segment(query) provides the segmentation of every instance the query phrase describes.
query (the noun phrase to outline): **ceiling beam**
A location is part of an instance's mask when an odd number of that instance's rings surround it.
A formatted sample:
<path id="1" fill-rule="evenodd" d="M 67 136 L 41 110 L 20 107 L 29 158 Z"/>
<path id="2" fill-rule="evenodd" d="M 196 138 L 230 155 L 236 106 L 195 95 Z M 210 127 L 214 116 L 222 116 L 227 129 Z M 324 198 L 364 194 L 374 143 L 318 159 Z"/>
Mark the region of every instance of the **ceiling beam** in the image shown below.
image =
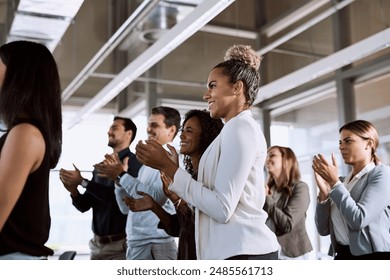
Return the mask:
<path id="1" fill-rule="evenodd" d="M 260 32 L 268 37 L 271 37 L 285 29 L 291 26 L 300 20 L 317 10 L 321 8 L 326 4 L 327 4 L 332 0 L 313 0 L 292 11 L 285 15 L 283 15 L 278 19 L 267 24 L 262 28 Z"/>
<path id="2" fill-rule="evenodd" d="M 311 64 L 284 76 L 259 88 L 258 96 L 254 103 L 255 104 L 297 87 L 321 77 L 343 67 L 379 51 L 389 47 L 390 45 L 390 28 L 386 29 L 341 50 Z"/>
<path id="3" fill-rule="evenodd" d="M 206 83 L 204 82 L 183 81 L 179 80 L 173 80 L 157 78 L 145 77 L 139 77 L 135 79 L 135 81 L 148 83 L 152 82 L 164 85 L 182 86 L 189 87 L 202 88 L 206 88 Z M 95 73 L 97 72 L 90 74 L 90 77 L 100 78 L 109 79 L 113 79 L 117 76 L 116 74 L 104 73 Z"/>
<path id="4" fill-rule="evenodd" d="M 327 18 L 348 5 L 352 3 L 357 0 L 345 0 L 343 1 L 338 3 L 333 6 L 320 14 L 316 16 L 290 32 L 274 41 L 261 49 L 257 52 L 261 55 L 265 55 L 264 54 L 269 52 L 274 49 L 291 39 L 302 33 L 323 20 Z"/>
<path id="5" fill-rule="evenodd" d="M 258 38 L 258 33 L 253 31 L 246 30 L 237 28 L 226 27 L 214 25 L 205 25 L 204 27 L 200 29 L 200 31 L 210 33 L 227 36 L 232 36 L 232 37 L 248 39 L 255 40 Z"/>
<path id="6" fill-rule="evenodd" d="M 163 36 L 136 58 L 127 66 L 109 83 L 87 103 L 71 121 L 68 128 L 70 128 L 84 119 L 97 110 L 101 108 L 114 98 L 133 81 L 153 66 L 195 33 L 227 7 L 235 1 L 233 0 L 208 0 L 203 2 L 198 6 L 182 20 L 173 27 Z"/>
<path id="7" fill-rule="evenodd" d="M 65 101 L 77 91 L 77 90 L 88 78 L 100 65 L 107 57 L 130 33 L 137 25 L 143 19 L 158 5 L 159 1 L 157 0 L 146 0 L 148 1 L 143 1 L 140 5 L 113 35 L 102 47 L 89 62 L 79 73 L 65 89 L 62 93 L 62 98 L 63 102 Z"/>

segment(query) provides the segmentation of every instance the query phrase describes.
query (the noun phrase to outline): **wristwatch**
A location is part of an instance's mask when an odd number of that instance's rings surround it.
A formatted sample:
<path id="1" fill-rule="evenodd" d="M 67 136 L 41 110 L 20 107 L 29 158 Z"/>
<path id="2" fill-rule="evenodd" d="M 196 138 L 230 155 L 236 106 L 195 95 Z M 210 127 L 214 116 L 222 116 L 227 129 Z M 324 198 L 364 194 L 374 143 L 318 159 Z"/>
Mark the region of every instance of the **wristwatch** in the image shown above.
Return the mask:
<path id="1" fill-rule="evenodd" d="M 81 186 L 84 188 L 86 188 L 89 182 L 88 180 L 83 178 L 81 182 Z"/>
<path id="2" fill-rule="evenodd" d="M 119 183 L 121 178 L 122 178 L 123 175 L 127 173 L 127 172 L 124 171 L 122 172 L 117 176 L 115 181 L 116 181 L 119 186 L 120 184 Z"/>

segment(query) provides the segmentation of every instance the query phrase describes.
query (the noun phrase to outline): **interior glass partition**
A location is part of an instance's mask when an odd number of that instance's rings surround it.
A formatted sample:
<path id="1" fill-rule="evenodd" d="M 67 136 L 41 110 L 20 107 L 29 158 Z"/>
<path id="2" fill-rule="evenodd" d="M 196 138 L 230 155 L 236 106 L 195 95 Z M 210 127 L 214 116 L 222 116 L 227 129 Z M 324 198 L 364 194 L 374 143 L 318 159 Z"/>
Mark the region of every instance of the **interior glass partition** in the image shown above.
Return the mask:
<path id="1" fill-rule="evenodd" d="M 365 81 L 357 82 L 354 87 L 356 104 L 357 118 L 369 121 L 376 127 L 379 135 L 379 141 L 378 156 L 384 164 L 390 164 L 390 125 L 389 127 L 390 119 L 390 96 L 388 90 L 390 87 L 390 73 Z"/>
<path id="2" fill-rule="evenodd" d="M 271 145 L 278 145 L 290 147 L 296 155 L 298 160 L 301 173 L 301 179 L 309 185 L 311 201 L 307 214 L 306 224 L 308 233 L 314 249 L 310 256 L 311 259 L 325 259 L 329 258 L 328 253 L 330 242 L 329 236 L 325 237 L 320 237 L 317 233 L 314 219 L 317 194 L 317 189 L 314 179 L 311 165 L 313 156 L 319 153 L 323 154 L 329 159 L 332 152 L 340 159 L 338 152 L 338 115 L 335 90 L 332 90 L 325 94 L 322 92 L 315 96 L 304 99 L 295 104 L 290 104 L 282 108 L 278 108 L 271 112 Z"/>

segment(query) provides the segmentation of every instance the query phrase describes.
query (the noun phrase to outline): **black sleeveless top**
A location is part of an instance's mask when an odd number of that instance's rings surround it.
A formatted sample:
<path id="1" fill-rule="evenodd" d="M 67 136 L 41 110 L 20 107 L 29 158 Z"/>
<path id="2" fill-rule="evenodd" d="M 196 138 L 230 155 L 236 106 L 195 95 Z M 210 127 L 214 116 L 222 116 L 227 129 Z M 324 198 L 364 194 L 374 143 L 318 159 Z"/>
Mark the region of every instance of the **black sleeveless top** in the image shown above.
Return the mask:
<path id="1" fill-rule="evenodd" d="M 28 176 L 26 183 L 18 200 L 0 233 L 0 255 L 16 252 L 19 252 L 34 256 L 44 256 L 53 255 L 54 251 L 44 245 L 48 240 L 51 221 L 49 209 L 49 175 L 50 171 L 48 145 L 46 139 L 46 135 L 41 126 L 37 121 L 25 119 L 17 121 L 17 124 L 24 123 L 32 124 L 40 130 L 46 142 L 46 148 L 43 160 L 39 168 Z M 2 149 L 9 131 L 0 138 L 0 152 Z"/>

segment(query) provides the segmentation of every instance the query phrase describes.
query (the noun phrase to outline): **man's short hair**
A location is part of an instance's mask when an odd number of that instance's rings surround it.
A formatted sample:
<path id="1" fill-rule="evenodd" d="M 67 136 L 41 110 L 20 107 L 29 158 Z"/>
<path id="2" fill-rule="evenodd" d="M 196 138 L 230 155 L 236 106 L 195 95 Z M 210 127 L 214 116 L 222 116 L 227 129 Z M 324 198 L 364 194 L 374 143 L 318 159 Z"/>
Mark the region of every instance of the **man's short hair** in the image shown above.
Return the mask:
<path id="1" fill-rule="evenodd" d="M 151 114 L 157 115 L 159 114 L 164 116 L 165 118 L 164 122 L 167 127 L 171 127 L 173 124 L 176 128 L 176 131 L 174 136 L 175 138 L 180 129 L 180 125 L 181 117 L 179 111 L 173 108 L 169 107 L 161 106 L 159 106 L 157 107 L 152 108 L 152 112 Z"/>
<path id="2" fill-rule="evenodd" d="M 125 131 L 131 130 L 132 132 L 132 138 L 130 142 L 131 143 L 132 143 L 136 136 L 137 130 L 137 128 L 134 122 L 129 118 L 122 117 L 118 116 L 115 116 L 114 118 L 114 122 L 116 120 L 122 120 L 124 125 Z"/>

